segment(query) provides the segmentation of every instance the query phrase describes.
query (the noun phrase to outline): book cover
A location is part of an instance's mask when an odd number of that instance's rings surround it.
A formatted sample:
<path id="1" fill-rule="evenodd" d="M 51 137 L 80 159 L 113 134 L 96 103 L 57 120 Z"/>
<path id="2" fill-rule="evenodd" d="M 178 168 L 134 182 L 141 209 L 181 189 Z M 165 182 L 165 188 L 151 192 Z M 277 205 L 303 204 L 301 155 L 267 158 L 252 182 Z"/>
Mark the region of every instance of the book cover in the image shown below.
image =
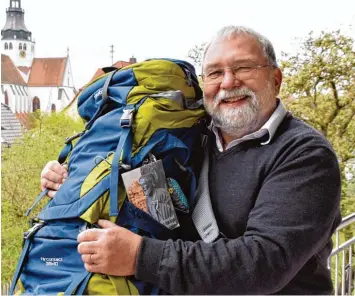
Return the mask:
<path id="1" fill-rule="evenodd" d="M 130 171 L 122 174 L 122 177 L 129 201 L 137 207 L 146 212 L 159 222 L 168 228 L 173 229 L 179 227 L 179 223 L 176 214 L 167 186 L 165 174 L 161 160 L 152 162 Z"/>

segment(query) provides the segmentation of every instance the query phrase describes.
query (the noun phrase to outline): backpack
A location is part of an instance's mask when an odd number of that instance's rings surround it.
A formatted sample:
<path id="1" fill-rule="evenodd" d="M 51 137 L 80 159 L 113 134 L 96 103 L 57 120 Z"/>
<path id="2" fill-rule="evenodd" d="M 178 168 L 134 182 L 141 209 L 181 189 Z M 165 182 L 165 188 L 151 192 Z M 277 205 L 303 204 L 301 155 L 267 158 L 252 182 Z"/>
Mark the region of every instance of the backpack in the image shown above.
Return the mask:
<path id="1" fill-rule="evenodd" d="M 170 181 L 169 192 L 178 191 L 186 197 L 184 201 L 186 206 L 193 205 L 197 184 L 199 167 L 198 156 L 202 155 L 201 139 L 204 140 L 205 126 L 205 113 L 201 99 L 202 94 L 193 65 L 183 61 L 168 59 L 152 59 L 119 69 L 105 68 L 106 73 L 89 83 L 78 95 L 78 113 L 86 122 L 84 131 L 66 139 L 66 144 L 58 158 L 59 163 L 68 163 L 68 177 L 56 194 L 33 220 L 32 226 L 24 235 L 24 247 L 19 259 L 10 291 L 13 295 L 18 279 L 21 289 L 20 293 L 37 295 L 41 294 L 80 295 L 84 293 L 97 295 L 132 294 L 160 294 L 164 292 L 150 284 L 138 281 L 134 276 L 122 277 L 87 273 L 77 249 L 77 237 L 80 231 L 94 227 L 98 219 L 107 219 L 141 235 L 160 239 L 177 238 L 177 231 L 167 228 L 128 200 L 121 176 L 125 172 L 129 171 L 141 166 L 153 156 L 162 161 L 166 177 Z M 48 190 L 44 190 L 37 198 L 26 214 L 30 212 L 46 194 Z"/>

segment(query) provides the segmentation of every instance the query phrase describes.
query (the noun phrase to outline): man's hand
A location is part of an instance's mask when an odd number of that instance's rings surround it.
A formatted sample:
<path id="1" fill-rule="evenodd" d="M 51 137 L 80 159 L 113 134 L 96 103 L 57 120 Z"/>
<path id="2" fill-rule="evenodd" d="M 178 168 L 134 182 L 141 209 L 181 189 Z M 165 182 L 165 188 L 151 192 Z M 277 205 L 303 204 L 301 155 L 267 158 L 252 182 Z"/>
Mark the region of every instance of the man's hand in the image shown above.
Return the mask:
<path id="1" fill-rule="evenodd" d="M 68 176 L 67 170 L 66 166 L 62 166 L 58 161 L 51 161 L 46 164 L 41 173 L 41 190 L 43 190 L 47 188 L 50 189 L 47 195 L 52 198 L 53 198 L 56 193 L 60 187 L 64 182 Z"/>
<path id="2" fill-rule="evenodd" d="M 138 251 L 142 240 L 142 237 L 134 233 L 107 220 L 99 220 L 98 225 L 103 229 L 88 229 L 78 235 L 78 251 L 82 256 L 87 271 L 92 272 L 118 276 L 125 276 L 134 275 Z"/>

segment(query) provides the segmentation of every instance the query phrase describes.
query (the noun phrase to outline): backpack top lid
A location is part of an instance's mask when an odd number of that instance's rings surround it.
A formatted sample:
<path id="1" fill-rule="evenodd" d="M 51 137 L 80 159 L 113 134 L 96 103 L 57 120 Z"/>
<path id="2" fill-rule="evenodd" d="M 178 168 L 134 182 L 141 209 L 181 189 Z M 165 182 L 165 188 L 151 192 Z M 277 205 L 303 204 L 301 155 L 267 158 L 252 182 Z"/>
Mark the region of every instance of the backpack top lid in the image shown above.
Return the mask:
<path id="1" fill-rule="evenodd" d="M 103 99 L 103 95 L 105 83 L 110 74 L 113 75 L 109 84 L 109 90 L 106 90 L 110 99 L 120 106 L 130 104 L 136 104 L 144 97 L 169 91 L 181 91 L 186 101 L 199 101 L 202 97 L 202 92 L 198 84 L 198 80 L 193 66 L 189 63 L 181 60 L 167 59 L 151 59 L 122 68 L 113 73 L 107 73 L 90 82 L 82 91 L 78 97 L 78 111 L 80 116 L 86 121 L 90 121 L 99 109 L 106 103 Z"/>

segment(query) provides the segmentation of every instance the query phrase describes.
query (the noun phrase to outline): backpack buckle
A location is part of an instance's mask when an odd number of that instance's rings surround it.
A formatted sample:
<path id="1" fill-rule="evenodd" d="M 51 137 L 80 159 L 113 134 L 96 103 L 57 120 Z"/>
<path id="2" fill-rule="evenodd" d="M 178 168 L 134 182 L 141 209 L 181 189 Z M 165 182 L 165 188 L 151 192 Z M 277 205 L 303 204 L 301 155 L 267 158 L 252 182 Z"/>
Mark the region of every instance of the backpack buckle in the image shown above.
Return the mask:
<path id="1" fill-rule="evenodd" d="M 120 124 L 122 128 L 126 127 L 130 127 L 132 126 L 133 116 L 134 108 L 126 108 L 128 109 L 123 109 L 123 113 L 121 117 Z"/>
<path id="2" fill-rule="evenodd" d="M 42 228 L 45 224 L 44 222 L 38 222 L 40 223 L 35 223 L 28 231 L 24 232 L 23 238 L 25 239 L 23 240 L 26 240 L 33 236 L 38 230 Z"/>

